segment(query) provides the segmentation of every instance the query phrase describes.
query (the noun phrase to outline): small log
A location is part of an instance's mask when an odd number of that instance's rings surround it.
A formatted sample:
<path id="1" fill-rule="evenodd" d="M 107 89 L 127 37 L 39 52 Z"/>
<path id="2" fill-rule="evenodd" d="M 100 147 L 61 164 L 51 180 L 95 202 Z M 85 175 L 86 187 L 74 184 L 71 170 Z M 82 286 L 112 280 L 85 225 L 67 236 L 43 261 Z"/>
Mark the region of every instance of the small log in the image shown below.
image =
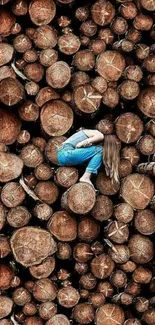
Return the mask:
<path id="1" fill-rule="evenodd" d="M 11 7 L 11 8 L 13 12 L 16 16 L 22 16 L 27 14 L 28 10 L 28 5 L 26 1 L 27 0 L 22 0 L 20 3 L 20 0 L 15 0 Z"/>
<path id="2" fill-rule="evenodd" d="M 66 308 L 71 308 L 78 304 L 80 297 L 79 293 L 74 287 L 70 286 L 68 286 L 68 287 L 60 289 L 58 292 L 57 297 L 58 301 L 60 305 Z"/>
<path id="3" fill-rule="evenodd" d="M 74 309 L 73 310 L 73 319 L 78 323 L 84 324 L 88 324 L 92 322 L 94 319 L 94 310 L 93 306 L 88 303 L 81 303 L 77 305 L 76 305 Z"/>
<path id="4" fill-rule="evenodd" d="M 68 33 L 70 34 L 63 35 L 59 37 L 58 42 L 59 50 L 63 53 L 67 55 L 72 55 L 78 51 L 80 47 L 81 43 L 80 44 L 80 39 L 75 35 L 72 33 Z"/>
<path id="5" fill-rule="evenodd" d="M 39 63 L 37 62 L 33 62 L 35 63 L 30 63 L 25 66 L 24 71 L 25 76 L 29 79 L 37 83 L 41 81 L 44 75 L 44 70 L 43 66 Z"/>
<path id="6" fill-rule="evenodd" d="M 142 60 L 148 57 L 150 50 L 149 51 L 149 46 L 148 46 L 145 44 L 137 44 L 136 47 L 136 54 L 137 58 Z"/>
<path id="7" fill-rule="evenodd" d="M 16 261 L 26 267 L 39 264 L 47 257 L 55 253 L 57 249 L 57 246 L 52 236 L 48 231 L 34 227 L 23 227 L 13 233 L 13 234 L 10 241 L 13 254 Z"/>
<path id="8" fill-rule="evenodd" d="M 112 29 L 114 32 L 115 33 L 119 35 L 125 34 L 128 29 L 128 24 L 126 20 L 127 19 L 125 19 L 122 17 L 118 17 L 114 19 L 111 24 Z"/>
<path id="9" fill-rule="evenodd" d="M 106 49 L 106 45 L 104 41 L 99 39 L 94 39 L 96 40 L 92 40 L 89 45 L 89 49 L 95 54 L 93 55 L 98 55 Z"/>
<path id="10" fill-rule="evenodd" d="M 129 160 L 132 165 L 137 165 L 140 159 L 140 156 L 136 148 L 137 147 L 131 146 L 126 146 L 128 147 L 124 147 L 121 154 L 122 154 L 122 158 Z"/>
<path id="11" fill-rule="evenodd" d="M 102 39 L 105 43 L 106 44 L 111 44 L 113 42 L 114 38 L 114 34 L 110 28 L 103 28 L 105 29 L 100 29 L 99 33 L 98 34 L 99 39 Z"/>
<path id="12" fill-rule="evenodd" d="M 95 204 L 91 212 L 92 216 L 97 220 L 102 222 L 109 219 L 112 216 L 113 212 L 113 204 L 112 202 L 107 196 L 103 195 L 99 195 L 96 200 Z"/>
<path id="13" fill-rule="evenodd" d="M 102 133 L 106 135 L 107 134 L 112 134 L 114 129 L 114 123 L 108 119 L 102 119 L 104 120 L 100 120 L 98 124 L 96 126 L 97 129 Z"/>
<path id="14" fill-rule="evenodd" d="M 21 206 L 17 206 L 17 207 L 10 209 L 7 215 L 7 221 L 10 226 L 15 228 L 19 228 L 24 226 L 28 224 L 30 220 L 31 216 L 30 212 L 25 208 L 27 207 Z"/>
<path id="15" fill-rule="evenodd" d="M 124 223 L 128 223 L 129 222 L 133 219 L 134 215 L 134 211 L 132 207 L 127 203 L 121 203 L 116 206 L 115 205 L 114 211 L 114 215 L 117 220 Z"/>
<path id="16" fill-rule="evenodd" d="M 97 25 L 102 26 L 108 25 L 112 20 L 114 18 L 115 12 L 115 8 L 110 1 L 99 0 L 94 3 L 91 9 L 91 15 L 93 20 Z"/>
<path id="17" fill-rule="evenodd" d="M 104 77 L 99 76 L 95 77 L 92 81 L 91 84 L 96 90 L 97 91 L 102 94 L 107 90 L 107 81 L 103 78 Z"/>
<path id="18" fill-rule="evenodd" d="M 52 100 L 54 101 L 50 101 L 43 106 L 41 112 L 40 116 L 41 120 L 41 124 L 44 130 L 48 135 L 53 136 L 59 136 L 64 134 L 69 130 L 72 125 L 73 121 L 73 112 L 70 106 L 64 102 L 60 100 Z"/>
<path id="19" fill-rule="evenodd" d="M 1 295 L 0 298 L 0 319 L 2 319 L 6 317 L 11 313 L 13 306 L 13 300 L 4 295 Z"/>
<path id="20" fill-rule="evenodd" d="M 71 86 L 73 90 L 75 88 L 82 85 L 89 84 L 90 82 L 90 78 L 88 74 L 82 71 L 77 71 L 79 72 L 75 72 L 72 76 L 71 79 Z"/>
<path id="21" fill-rule="evenodd" d="M 0 202 L 0 231 L 4 226 L 6 221 L 7 213 L 6 207 Z"/>
<path id="22" fill-rule="evenodd" d="M 0 15 L 0 34 L 2 37 L 6 37 L 10 35 L 11 34 L 11 30 L 14 25 L 16 21 L 16 17 L 12 12 L 7 9 L 3 8 L 1 8 Z"/>
<path id="23" fill-rule="evenodd" d="M 0 267 L 0 290 L 5 290 L 9 288 L 10 288 L 11 284 L 11 282 L 14 276 L 14 272 L 13 269 L 9 263 L 5 262 L 1 262 Z"/>
<path id="24" fill-rule="evenodd" d="M 111 247 L 108 251 L 109 256 L 111 257 L 114 262 L 123 265 L 121 264 L 125 265 L 122 263 L 128 263 L 130 256 L 130 252 L 128 246 L 124 245 L 111 245 Z"/>
<path id="25" fill-rule="evenodd" d="M 53 177 L 53 169 L 46 163 L 41 163 L 40 165 L 36 166 L 35 171 L 34 169 L 34 174 L 38 180 L 44 181 L 48 180 Z"/>
<path id="26" fill-rule="evenodd" d="M 50 87 L 44 87 L 43 89 L 42 87 L 35 98 L 35 101 L 38 106 L 41 107 L 46 103 L 51 100 L 57 99 L 61 97 L 60 96 L 55 90 Z"/>
<path id="27" fill-rule="evenodd" d="M 94 258 L 91 262 L 91 270 L 94 276 L 99 279 L 104 279 L 111 275 L 112 271 L 113 272 L 115 265 L 115 264 L 112 260 L 109 255 L 105 254 L 102 254 Z"/>
<path id="28" fill-rule="evenodd" d="M 54 137 L 48 141 L 45 151 L 45 154 L 49 161 L 50 161 L 54 164 L 59 165 L 57 158 L 57 155 L 56 148 L 59 148 L 61 145 L 67 138 L 63 136 L 57 136 L 59 137 Z"/>
<path id="29" fill-rule="evenodd" d="M 50 23 L 52 21 L 56 14 L 56 6 L 53 0 L 32 0 L 29 5 L 29 12 L 30 18 L 33 23 L 38 26 L 46 25 Z"/>
<path id="30" fill-rule="evenodd" d="M 102 101 L 104 105 L 105 103 L 105 105 L 110 107 L 113 108 L 118 105 L 119 101 L 119 95 L 118 91 L 115 90 L 115 89 L 108 87 L 106 91 L 102 94 Z"/>
<path id="31" fill-rule="evenodd" d="M 109 50 L 100 54 L 96 62 L 96 69 L 99 74 L 100 75 L 104 78 L 109 81 L 117 81 L 121 76 L 125 68 L 125 61 L 123 55 L 115 51 L 111 51 Z"/>
<path id="32" fill-rule="evenodd" d="M 46 49 L 45 49 L 41 51 L 40 50 L 39 58 L 41 65 L 46 66 L 44 67 L 48 67 L 54 64 L 58 59 L 58 52 L 52 48 L 48 48 Z"/>
<path id="33" fill-rule="evenodd" d="M 26 194 L 21 185 L 17 182 L 9 182 L 5 184 L 1 192 L 1 199 L 3 203 L 6 207 L 11 208 L 15 207 L 19 205 L 24 201 Z"/>
<path id="34" fill-rule="evenodd" d="M 16 78 L 16 75 L 13 69 L 12 68 L 12 67 L 6 65 L 2 65 L 4 66 L 0 67 L 0 81 L 6 78 L 12 77 L 10 78 Z"/>
<path id="35" fill-rule="evenodd" d="M 151 86 L 153 87 L 146 88 L 141 91 L 138 97 L 137 101 L 137 105 L 139 109 L 145 116 L 153 118 L 155 117 L 155 104 L 154 106 L 155 98 L 155 87 Z"/>
<path id="36" fill-rule="evenodd" d="M 28 290 L 23 287 L 18 287 L 20 288 L 16 288 L 13 293 L 13 299 L 15 304 L 19 306 L 22 306 L 29 302 L 30 302 L 31 298 L 31 296 Z"/>
<path id="37" fill-rule="evenodd" d="M 139 94 L 140 90 L 139 86 L 137 82 L 132 80 L 128 80 L 124 81 L 120 84 L 119 89 L 120 95 L 124 98 L 128 100 L 132 100 L 136 98 Z"/>
<path id="38" fill-rule="evenodd" d="M 142 35 L 141 31 L 138 30 L 133 27 L 131 28 L 130 28 L 126 34 L 126 39 L 131 41 L 135 44 L 139 42 L 140 42 Z"/>
<path id="39" fill-rule="evenodd" d="M 89 261 L 92 257 L 93 255 L 93 251 L 92 253 L 91 248 L 89 244 L 83 243 L 79 243 L 75 245 L 74 248 L 73 252 L 73 256 L 76 261 L 80 263 L 85 263 Z M 86 289 L 88 289 L 85 286 L 83 287 Z M 96 283 L 96 280 L 95 281 Z"/>
<path id="40" fill-rule="evenodd" d="M 130 237 L 128 246 L 130 251 L 131 257 L 131 259 L 135 262 L 139 264 L 145 264 L 149 262 L 153 257 L 154 252 L 153 251 L 153 245 L 150 239 L 146 237 L 139 234 L 136 234 L 131 237 Z"/>
<path id="41" fill-rule="evenodd" d="M 132 173 L 134 174 L 129 175 L 123 180 L 121 188 L 121 195 L 125 201 L 126 202 L 131 205 L 134 209 L 145 209 L 146 207 L 150 202 L 153 196 L 154 192 L 154 188 L 153 183 L 149 177 L 136 173 Z"/>
<path id="42" fill-rule="evenodd" d="M 0 66 L 2 66 L 6 64 L 11 61 L 13 56 L 14 50 L 13 46 L 3 42 L 1 42 L 0 45 Z"/>
<path id="43" fill-rule="evenodd" d="M 137 166 L 137 172 L 140 173 L 149 174 L 147 175 L 155 176 L 155 162 L 151 162 L 149 163 L 142 163 Z"/>
<path id="44" fill-rule="evenodd" d="M 56 297 L 56 287 L 55 283 L 51 280 L 47 278 L 43 278 L 45 279 L 40 279 L 36 281 L 32 289 L 32 293 L 34 298 L 38 301 L 40 302 L 53 301 Z"/>
<path id="45" fill-rule="evenodd" d="M 130 161 L 126 159 L 122 159 L 120 160 L 119 169 L 119 174 L 120 178 L 125 177 L 130 174 L 132 173 L 132 165 Z"/>
<path id="46" fill-rule="evenodd" d="M 122 16 L 126 19 L 134 19 L 136 17 L 137 13 L 137 9 L 136 5 L 132 2 L 126 3 L 126 2 L 120 6 L 119 9 L 120 12 Z"/>
<path id="47" fill-rule="evenodd" d="M 39 203 L 41 204 L 38 204 L 35 206 L 33 211 L 35 216 L 41 220 L 48 220 L 51 216 L 53 213 L 53 209 L 51 208 L 52 207 L 44 203 Z"/>
<path id="48" fill-rule="evenodd" d="M 106 176 L 105 172 L 100 172 L 97 177 L 96 181 L 96 185 L 99 190 L 102 193 L 100 194 L 107 195 L 114 195 L 118 192 L 119 188 L 119 185 L 113 184 L 111 179 L 109 178 L 111 177 Z"/>
<path id="49" fill-rule="evenodd" d="M 66 325 L 70 325 L 70 322 L 68 318 L 63 314 L 58 314 L 54 316 L 48 320 L 45 324 L 48 325 L 63 325 L 61 324 Z"/>
<path id="50" fill-rule="evenodd" d="M 154 2 L 153 2 L 149 0 L 140 0 L 140 3 L 143 8 L 149 11 L 154 11 L 155 10 L 155 6 Z"/>
<path id="51" fill-rule="evenodd" d="M 81 86 L 79 86 L 74 90 L 73 97 L 76 107 L 77 108 L 79 112 L 90 114 L 94 113 L 99 109 L 102 97 L 102 95 L 98 92 L 92 86 L 88 84 Z"/>
<path id="52" fill-rule="evenodd" d="M 29 167 L 34 168 L 43 162 L 43 156 L 38 147 L 32 144 L 26 144 L 28 145 L 24 146 L 22 150 L 21 149 L 20 157 L 24 163 L 25 166 Z"/>
<path id="53" fill-rule="evenodd" d="M 80 286 L 84 288 L 84 290 L 91 290 L 95 288 L 97 283 L 97 280 L 95 276 L 91 273 L 87 273 L 87 274 L 82 275 L 79 282 Z"/>
<path id="54" fill-rule="evenodd" d="M 96 34 L 97 30 L 97 26 L 95 22 L 94 24 L 94 21 L 90 19 L 89 19 L 85 21 L 81 24 L 80 29 L 81 33 L 85 35 L 87 37 L 92 37 Z"/>
<path id="55" fill-rule="evenodd" d="M 59 190 L 57 186 L 54 182 L 50 181 L 42 181 L 38 182 L 34 190 L 35 194 L 39 197 L 40 200 L 48 204 L 53 204 L 57 199 L 59 194 Z"/>
<path id="56" fill-rule="evenodd" d="M 125 78 L 138 82 L 142 79 L 143 75 L 142 69 L 137 65 L 130 65 L 125 69 L 124 74 Z"/>
<path id="57" fill-rule="evenodd" d="M 77 224 L 75 219 L 66 212 L 64 211 L 58 211 L 54 213 L 49 221 L 47 226 L 49 230 L 52 234 L 54 236 L 59 240 L 61 241 L 68 242 L 75 240 L 77 236 Z M 69 233 L 68 230 L 68 229 L 70 229 Z"/>
<path id="58" fill-rule="evenodd" d="M 21 159 L 17 156 L 13 154 L 7 153 L 2 153 L 1 151 L 0 168 L 0 181 L 3 182 L 8 182 L 18 177 L 19 177 L 22 172 L 23 167 L 23 163 Z"/>
<path id="59" fill-rule="evenodd" d="M 150 235 L 154 233 L 155 231 L 155 218 L 154 214 L 151 210 L 147 209 L 143 209 L 145 210 L 139 211 L 137 212 L 135 216 L 134 225 L 135 227 L 138 231 L 139 232 L 144 235 Z"/>
<path id="60" fill-rule="evenodd" d="M 55 268 L 55 259 L 53 257 L 49 257 L 45 259 L 41 264 L 35 265 L 29 267 L 29 271 L 32 276 L 37 279 L 40 279 L 49 277 L 54 270 Z"/>
<path id="61" fill-rule="evenodd" d="M 78 237 L 81 241 L 90 242 L 91 242 L 96 239 L 100 231 L 100 228 L 98 224 L 95 220 L 88 217 L 83 217 L 80 221 L 78 225 Z"/>
<path id="62" fill-rule="evenodd" d="M 56 32 L 51 26 L 47 25 L 39 27 L 38 27 L 34 33 L 33 37 L 33 41 L 36 46 L 37 47 L 42 49 L 46 49 L 55 47 L 57 43 L 57 36 Z"/>
<path id="63" fill-rule="evenodd" d="M 140 14 L 137 14 L 133 22 L 134 29 L 135 27 L 137 30 L 146 31 L 150 30 L 153 24 L 153 20 L 150 16 L 142 14 L 143 13 L 138 13 Z"/>
<path id="64" fill-rule="evenodd" d="M 43 302 L 40 304 L 38 312 L 39 312 L 39 316 L 44 320 L 46 321 L 52 318 L 53 316 L 57 314 L 57 308 L 56 304 L 52 303 L 54 302 L 48 301 L 47 302 Z"/>
<path id="65" fill-rule="evenodd" d="M 129 234 L 129 230 L 128 225 L 123 223 L 119 221 L 111 221 L 105 230 L 105 234 L 106 233 L 108 239 L 113 241 L 115 243 L 122 244 L 128 240 Z"/>
<path id="66" fill-rule="evenodd" d="M 122 325 L 124 324 L 125 316 L 124 312 L 122 308 L 114 304 L 110 304 L 110 303 L 102 306 L 97 310 L 96 317 L 96 325 L 105 325 L 109 324 L 114 325 L 119 324 L 117 325 Z"/>
<path id="67" fill-rule="evenodd" d="M 25 34 L 21 34 L 19 35 L 14 38 L 13 45 L 16 51 L 20 53 L 23 53 L 30 49 L 31 49 L 32 45 L 32 43 L 28 36 L 25 35 Z"/>
<path id="68" fill-rule="evenodd" d="M 9 255 L 11 251 L 10 243 L 8 238 L 3 235 L 1 235 L 0 238 L 0 257 L 3 258 Z"/>
<path id="69" fill-rule="evenodd" d="M 5 78 L 7 79 L 3 79 L 0 83 L 0 99 L 2 102 L 3 103 L 8 106 L 12 106 L 16 104 L 23 99 L 24 95 L 24 88 L 23 86 L 17 79 L 13 78 Z"/>
<path id="70" fill-rule="evenodd" d="M 86 4 L 85 6 L 79 7 L 76 9 L 75 13 L 75 17 L 80 21 L 84 21 L 89 18 L 89 8 Z"/>
<path id="71" fill-rule="evenodd" d="M 74 184 L 78 181 L 78 177 L 79 177 L 77 168 L 71 167 L 67 167 L 63 166 L 65 167 L 60 167 L 56 170 L 55 177 L 55 181 L 57 185 L 67 188 L 71 187 Z"/>
<path id="72" fill-rule="evenodd" d="M 56 62 L 46 70 L 46 80 L 49 85 L 53 88 L 61 89 L 65 87 L 69 82 L 71 78 L 71 71 L 69 66 L 66 62 L 62 61 L 58 61 Z"/>
<path id="73" fill-rule="evenodd" d="M 62 208 L 68 209 L 68 210 L 77 214 L 86 214 L 91 211 L 91 210 L 93 207 L 94 206 L 96 197 L 95 192 L 91 185 L 84 183 L 81 182 L 74 185 L 63 194 L 62 197 L 61 202 Z"/>
<path id="74" fill-rule="evenodd" d="M 133 113 L 128 112 L 121 115 L 116 119 L 115 123 L 116 133 L 119 139 L 125 143 L 132 143 L 138 140 L 138 139 L 143 131 L 143 124 L 139 116 Z"/>
<path id="75" fill-rule="evenodd" d="M 34 102 L 30 100 L 27 100 L 19 107 L 18 112 L 21 119 L 28 122 L 32 122 L 37 120 L 39 116 L 39 109 L 38 105 L 34 103 Z"/>
<path id="76" fill-rule="evenodd" d="M 93 51 L 87 50 L 82 50 L 78 51 L 75 55 L 73 59 L 73 65 L 78 69 L 82 71 L 89 71 L 93 69 L 95 65 L 95 55 L 91 52 Z"/>
<path id="77" fill-rule="evenodd" d="M 141 154 L 146 155 L 152 155 L 155 151 L 155 140 L 153 136 L 148 134 L 145 135 L 139 139 L 137 143 L 137 147 Z"/>

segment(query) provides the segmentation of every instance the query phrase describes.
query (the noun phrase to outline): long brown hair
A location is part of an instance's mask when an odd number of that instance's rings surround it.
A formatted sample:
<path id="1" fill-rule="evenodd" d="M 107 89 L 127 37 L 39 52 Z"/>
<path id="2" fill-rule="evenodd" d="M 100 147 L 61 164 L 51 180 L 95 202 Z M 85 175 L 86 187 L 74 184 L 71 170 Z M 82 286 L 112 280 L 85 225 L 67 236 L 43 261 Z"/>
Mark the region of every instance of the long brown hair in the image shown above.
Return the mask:
<path id="1" fill-rule="evenodd" d="M 105 135 L 104 139 L 103 152 L 103 161 L 105 168 L 106 175 L 110 177 L 111 178 L 113 183 L 118 184 L 120 183 L 119 174 L 120 153 L 120 149 L 121 147 L 119 139 L 114 135 Z"/>

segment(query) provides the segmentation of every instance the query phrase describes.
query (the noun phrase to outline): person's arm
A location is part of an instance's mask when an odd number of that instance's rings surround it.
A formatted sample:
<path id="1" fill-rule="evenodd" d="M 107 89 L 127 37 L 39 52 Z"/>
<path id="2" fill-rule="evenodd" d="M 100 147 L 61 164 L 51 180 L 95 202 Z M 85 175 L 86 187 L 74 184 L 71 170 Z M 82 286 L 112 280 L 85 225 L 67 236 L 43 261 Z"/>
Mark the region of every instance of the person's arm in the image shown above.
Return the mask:
<path id="1" fill-rule="evenodd" d="M 89 136 L 89 134 L 87 131 L 89 138 L 80 142 L 76 145 L 76 148 L 78 148 L 90 146 L 94 143 L 96 143 L 104 139 L 104 135 L 100 132 L 97 130 L 95 130 L 92 135 Z"/>

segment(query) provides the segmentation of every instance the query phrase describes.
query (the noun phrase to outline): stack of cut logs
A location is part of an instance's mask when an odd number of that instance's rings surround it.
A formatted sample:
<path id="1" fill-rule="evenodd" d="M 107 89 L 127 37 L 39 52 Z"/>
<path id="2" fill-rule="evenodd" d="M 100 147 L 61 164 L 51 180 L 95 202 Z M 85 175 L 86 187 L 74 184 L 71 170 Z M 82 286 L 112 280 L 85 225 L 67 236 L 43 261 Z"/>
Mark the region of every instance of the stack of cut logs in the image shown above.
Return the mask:
<path id="1" fill-rule="evenodd" d="M 71 325 L 93 324 L 100 325 L 155 325 L 155 271 L 154 248 L 155 218 L 155 53 L 155 0 L 0 0 L 0 242 L 0 325 Z M 107 175 L 103 164 L 98 175 L 93 178 L 97 193 L 90 184 L 78 182 L 85 169 L 84 165 L 65 167 L 58 164 L 56 153 L 56 148 L 81 126 L 87 128 L 96 128 L 104 134 L 115 134 L 121 143 L 121 158 L 119 167 L 120 185 L 115 185 Z"/>

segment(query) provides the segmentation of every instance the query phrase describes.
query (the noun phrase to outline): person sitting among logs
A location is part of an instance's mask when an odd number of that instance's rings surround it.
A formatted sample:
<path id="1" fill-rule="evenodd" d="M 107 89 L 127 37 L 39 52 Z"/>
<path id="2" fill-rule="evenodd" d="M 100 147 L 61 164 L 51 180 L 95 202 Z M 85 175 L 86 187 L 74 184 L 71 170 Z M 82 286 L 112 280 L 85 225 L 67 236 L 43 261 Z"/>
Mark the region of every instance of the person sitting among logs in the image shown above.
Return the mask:
<path id="1" fill-rule="evenodd" d="M 86 182 L 93 186 L 91 179 L 92 174 L 97 174 L 98 170 L 103 162 L 105 167 L 106 175 L 110 177 L 114 183 L 119 183 L 119 174 L 118 170 L 120 158 L 120 146 L 117 139 L 114 135 L 103 135 L 100 131 L 92 129 L 88 129 L 80 128 L 76 133 L 71 136 L 65 141 L 62 143 L 60 147 L 56 149 L 57 154 L 57 158 L 59 165 L 64 166 L 71 166 L 84 163 L 84 162 L 89 161 L 85 171 L 83 175 L 79 180 L 81 182 Z M 103 144 L 101 142 L 104 138 Z M 100 142 L 101 144 L 95 145 Z"/>

